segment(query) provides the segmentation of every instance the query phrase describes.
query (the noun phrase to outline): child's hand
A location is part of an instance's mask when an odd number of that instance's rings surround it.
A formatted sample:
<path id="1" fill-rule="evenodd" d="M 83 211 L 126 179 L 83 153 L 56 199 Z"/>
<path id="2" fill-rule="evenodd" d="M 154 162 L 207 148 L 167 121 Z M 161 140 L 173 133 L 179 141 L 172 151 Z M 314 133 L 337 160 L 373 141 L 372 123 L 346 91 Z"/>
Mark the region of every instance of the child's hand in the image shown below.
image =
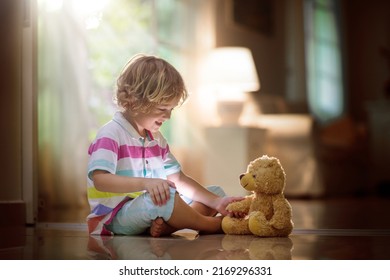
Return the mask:
<path id="1" fill-rule="evenodd" d="M 155 205 L 161 206 L 166 204 L 170 197 L 170 187 L 175 188 L 176 188 L 174 182 L 168 180 L 153 178 L 147 180 L 146 184 L 145 189 L 150 195 L 152 200 Z"/>
<path id="2" fill-rule="evenodd" d="M 246 198 L 242 197 L 221 197 L 220 199 L 219 197 L 219 202 L 217 205 L 216 210 L 224 216 L 228 216 L 226 215 L 237 217 L 241 217 L 241 213 L 234 213 L 227 210 L 226 209 L 227 206 L 231 203 L 236 201 L 240 201 Z"/>

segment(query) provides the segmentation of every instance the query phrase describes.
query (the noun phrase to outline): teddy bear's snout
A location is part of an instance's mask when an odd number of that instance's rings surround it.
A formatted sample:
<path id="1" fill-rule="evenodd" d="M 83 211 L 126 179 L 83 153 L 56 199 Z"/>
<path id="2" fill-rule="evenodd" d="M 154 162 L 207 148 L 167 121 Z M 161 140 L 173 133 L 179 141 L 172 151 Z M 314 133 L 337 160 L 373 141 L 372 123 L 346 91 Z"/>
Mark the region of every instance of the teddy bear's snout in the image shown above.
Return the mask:
<path id="1" fill-rule="evenodd" d="M 255 182 L 253 176 L 249 173 L 245 173 L 240 175 L 240 183 L 243 188 L 249 191 L 253 190 L 254 186 L 255 186 Z"/>

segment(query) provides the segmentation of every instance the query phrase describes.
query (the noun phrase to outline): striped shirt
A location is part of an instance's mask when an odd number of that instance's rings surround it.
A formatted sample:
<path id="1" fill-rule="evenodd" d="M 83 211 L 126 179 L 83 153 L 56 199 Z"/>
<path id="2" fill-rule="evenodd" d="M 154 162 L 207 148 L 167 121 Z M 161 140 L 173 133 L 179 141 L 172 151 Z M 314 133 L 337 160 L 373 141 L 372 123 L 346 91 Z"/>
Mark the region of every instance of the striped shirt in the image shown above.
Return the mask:
<path id="1" fill-rule="evenodd" d="M 91 234 L 111 235 L 112 233 L 103 226 L 109 224 L 116 213 L 127 201 L 138 196 L 144 192 L 122 193 L 99 192 L 94 186 L 91 176 L 94 170 L 103 170 L 113 174 L 131 177 L 156 178 L 166 179 L 168 175 L 174 174 L 179 172 L 181 168 L 175 157 L 170 153 L 169 146 L 160 132 L 154 133 L 147 131 L 147 137 L 143 138 L 139 134 L 135 129 L 124 117 L 121 112 L 117 112 L 111 121 L 105 125 L 99 130 L 95 139 L 89 147 L 89 156 L 87 181 L 88 185 L 87 193 L 91 211 L 87 218 L 89 230 Z"/>

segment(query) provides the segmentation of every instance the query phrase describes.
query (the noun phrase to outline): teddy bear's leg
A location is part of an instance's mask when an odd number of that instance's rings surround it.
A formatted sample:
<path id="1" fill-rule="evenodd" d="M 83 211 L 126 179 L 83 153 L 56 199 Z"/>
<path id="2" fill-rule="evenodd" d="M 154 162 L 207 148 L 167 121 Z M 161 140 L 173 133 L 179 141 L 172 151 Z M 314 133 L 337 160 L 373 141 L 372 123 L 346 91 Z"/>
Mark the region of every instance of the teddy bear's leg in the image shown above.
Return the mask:
<path id="1" fill-rule="evenodd" d="M 291 222 L 287 227 L 287 225 L 283 228 L 275 228 L 275 227 L 271 225 L 271 222 L 267 220 L 262 212 L 258 211 L 254 212 L 252 212 L 249 218 L 249 228 L 250 230 L 254 235 L 266 237 L 287 237 L 292 231 L 292 226 Z"/>
<path id="2" fill-rule="evenodd" d="M 222 227 L 223 231 L 227 234 L 231 234 L 242 235 L 251 234 L 251 233 L 248 226 L 248 219 L 240 219 L 227 216 L 225 216 L 222 221 Z"/>
<path id="3" fill-rule="evenodd" d="M 249 219 L 249 229 L 254 235 L 268 237 L 274 236 L 274 229 L 270 226 L 269 222 L 265 217 L 263 213 L 259 211 L 255 211 L 250 214 Z"/>

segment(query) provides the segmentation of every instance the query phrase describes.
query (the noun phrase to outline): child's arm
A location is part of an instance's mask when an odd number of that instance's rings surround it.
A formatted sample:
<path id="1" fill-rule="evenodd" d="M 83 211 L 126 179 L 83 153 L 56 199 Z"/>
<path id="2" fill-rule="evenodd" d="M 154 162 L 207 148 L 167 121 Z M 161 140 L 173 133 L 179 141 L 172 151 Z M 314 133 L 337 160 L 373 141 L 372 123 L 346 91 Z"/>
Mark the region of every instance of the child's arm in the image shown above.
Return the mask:
<path id="1" fill-rule="evenodd" d="M 170 194 L 169 187 L 175 188 L 175 183 L 171 181 L 157 178 L 147 178 L 131 177 L 115 175 L 103 170 L 95 170 L 92 175 L 92 179 L 94 183 L 95 188 L 99 191 L 103 192 L 122 193 L 127 193 L 141 191 L 147 191 L 151 196 L 153 203 L 157 205 L 164 205 L 169 198 Z"/>
<path id="2" fill-rule="evenodd" d="M 212 193 L 205 188 L 196 181 L 181 171 L 180 172 L 168 176 L 168 180 L 175 182 L 178 192 L 196 201 L 200 202 L 209 207 L 216 210 L 223 215 L 231 215 L 232 213 L 226 210 L 228 204 L 234 201 L 238 201 L 244 199 L 241 197 L 220 197 Z"/>

